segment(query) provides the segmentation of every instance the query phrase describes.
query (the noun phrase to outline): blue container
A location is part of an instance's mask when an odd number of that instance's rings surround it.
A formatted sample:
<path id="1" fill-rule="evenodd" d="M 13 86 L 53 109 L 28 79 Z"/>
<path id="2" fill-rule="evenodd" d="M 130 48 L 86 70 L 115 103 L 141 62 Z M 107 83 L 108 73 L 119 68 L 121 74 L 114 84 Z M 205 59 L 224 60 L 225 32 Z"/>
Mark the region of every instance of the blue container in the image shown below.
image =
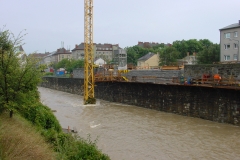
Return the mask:
<path id="1" fill-rule="evenodd" d="M 59 76 L 64 75 L 64 71 L 57 71 L 57 75 Z"/>

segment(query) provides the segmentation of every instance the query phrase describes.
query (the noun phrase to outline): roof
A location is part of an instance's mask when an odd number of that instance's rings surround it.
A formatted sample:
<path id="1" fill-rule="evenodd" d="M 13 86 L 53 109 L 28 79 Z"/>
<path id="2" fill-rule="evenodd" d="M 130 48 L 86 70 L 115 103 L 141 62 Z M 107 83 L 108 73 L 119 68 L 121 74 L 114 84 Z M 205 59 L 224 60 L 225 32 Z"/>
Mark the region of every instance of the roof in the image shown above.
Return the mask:
<path id="1" fill-rule="evenodd" d="M 44 53 L 37 53 L 29 54 L 32 56 L 36 58 L 42 58 L 50 54 L 51 53 L 48 52 Z"/>
<path id="2" fill-rule="evenodd" d="M 82 43 L 78 45 L 75 45 L 75 48 L 71 51 L 80 50 L 84 50 L 84 43 Z"/>
<path id="3" fill-rule="evenodd" d="M 116 47 L 120 48 L 118 45 L 118 44 L 113 45 L 115 44 L 103 43 L 105 44 L 98 43 L 94 43 L 94 47 L 95 45 L 98 51 L 99 49 L 105 51 L 103 50 L 108 51 L 110 47 L 111 48 L 114 46 L 118 46 Z M 80 50 L 84 50 L 84 43 L 82 43 L 78 45 L 75 45 L 75 48 L 71 51 Z"/>
<path id="4" fill-rule="evenodd" d="M 156 54 L 154 53 L 149 52 L 149 53 L 138 59 L 138 61 L 145 61 L 152 57 L 152 56 Z"/>
<path id="5" fill-rule="evenodd" d="M 232 24 L 223 28 L 222 28 L 218 30 L 224 30 L 233 28 L 237 28 L 240 27 L 240 24 L 239 23 L 235 23 L 233 24 Z"/>
<path id="6" fill-rule="evenodd" d="M 70 51 L 65 49 L 66 48 L 60 48 L 58 49 L 57 49 L 56 53 L 52 54 L 54 55 L 61 54 L 71 54 L 71 52 Z"/>
<path id="7" fill-rule="evenodd" d="M 22 45 L 19 46 L 19 51 L 25 52 L 24 51 Z"/>

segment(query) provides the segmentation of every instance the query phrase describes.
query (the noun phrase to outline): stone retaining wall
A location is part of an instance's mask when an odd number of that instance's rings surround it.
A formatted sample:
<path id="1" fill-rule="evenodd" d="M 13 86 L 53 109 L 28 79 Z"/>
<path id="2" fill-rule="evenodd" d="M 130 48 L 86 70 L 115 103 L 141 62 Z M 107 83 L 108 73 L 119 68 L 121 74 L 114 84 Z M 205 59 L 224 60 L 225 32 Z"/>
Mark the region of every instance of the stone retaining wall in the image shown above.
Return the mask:
<path id="1" fill-rule="evenodd" d="M 234 124 L 240 126 L 240 113 L 239 115 L 240 107 L 240 90 L 218 88 L 200 87 L 196 86 L 174 85 L 168 85 L 134 82 L 136 83 L 120 82 L 97 82 L 95 89 L 95 94 L 96 98 L 97 98 L 113 102 L 129 104 L 151 109 L 179 114 L 181 115 L 195 117 L 223 123 L 229 123 Z M 71 78 L 56 78 L 46 77 L 44 82 L 40 86 L 76 94 L 83 95 L 83 79 Z"/>

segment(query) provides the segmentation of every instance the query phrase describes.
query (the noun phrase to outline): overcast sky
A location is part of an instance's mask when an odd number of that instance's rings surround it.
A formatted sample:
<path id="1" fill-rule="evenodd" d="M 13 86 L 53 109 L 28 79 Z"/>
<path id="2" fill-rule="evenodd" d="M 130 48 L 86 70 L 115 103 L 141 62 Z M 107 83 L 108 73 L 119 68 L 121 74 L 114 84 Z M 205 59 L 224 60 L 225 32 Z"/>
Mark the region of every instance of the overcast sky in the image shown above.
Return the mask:
<path id="1" fill-rule="evenodd" d="M 122 47 L 137 45 L 138 41 L 148 42 L 171 43 L 176 40 L 201 39 L 208 39 L 215 43 L 219 43 L 219 29 L 231 24 L 236 23 L 240 20 L 240 0 L 94 0 L 94 43 L 105 43 L 118 44 Z M 0 28 L 6 25 L 5 29 L 9 29 L 16 35 L 21 31 L 25 29 L 27 34 L 24 39 L 25 44 L 23 47 L 27 54 L 37 51 L 41 53 L 46 51 L 51 52 L 61 47 L 62 40 L 65 48 L 69 47 L 73 49 L 75 45 L 84 41 L 84 0 L 0 0 Z"/>

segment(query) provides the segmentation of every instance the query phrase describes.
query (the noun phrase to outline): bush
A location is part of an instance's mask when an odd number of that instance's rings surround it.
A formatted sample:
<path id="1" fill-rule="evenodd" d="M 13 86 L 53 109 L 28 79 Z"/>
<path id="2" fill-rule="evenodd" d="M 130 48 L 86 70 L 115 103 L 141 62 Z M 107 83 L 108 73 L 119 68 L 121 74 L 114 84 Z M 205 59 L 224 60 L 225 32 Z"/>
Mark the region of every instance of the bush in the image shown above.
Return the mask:
<path id="1" fill-rule="evenodd" d="M 96 145 L 96 141 L 94 142 L 91 141 L 90 137 L 86 140 L 83 139 L 77 136 L 72 136 L 71 134 L 63 133 L 63 132 L 60 125 L 58 121 L 50 109 L 46 106 L 40 103 L 37 103 L 20 111 L 18 112 L 21 114 L 28 120 L 33 124 L 36 126 L 47 142 L 53 145 L 54 149 L 58 154 L 59 159 L 74 160 L 88 159 L 89 160 L 96 160 L 100 159 L 102 160 L 106 160 L 111 159 L 106 155 L 101 153 L 98 149 Z"/>
<path id="2" fill-rule="evenodd" d="M 45 76 L 53 76 L 55 74 L 52 72 L 48 72 L 43 75 Z"/>
<path id="3" fill-rule="evenodd" d="M 61 131 L 61 127 L 58 121 L 55 116 L 50 109 L 46 106 L 40 103 L 37 103 L 33 105 L 23 109 L 24 110 L 20 111 L 20 115 L 21 113 L 24 117 L 35 125 L 42 128 L 43 129 L 52 129 L 59 133 Z"/>

